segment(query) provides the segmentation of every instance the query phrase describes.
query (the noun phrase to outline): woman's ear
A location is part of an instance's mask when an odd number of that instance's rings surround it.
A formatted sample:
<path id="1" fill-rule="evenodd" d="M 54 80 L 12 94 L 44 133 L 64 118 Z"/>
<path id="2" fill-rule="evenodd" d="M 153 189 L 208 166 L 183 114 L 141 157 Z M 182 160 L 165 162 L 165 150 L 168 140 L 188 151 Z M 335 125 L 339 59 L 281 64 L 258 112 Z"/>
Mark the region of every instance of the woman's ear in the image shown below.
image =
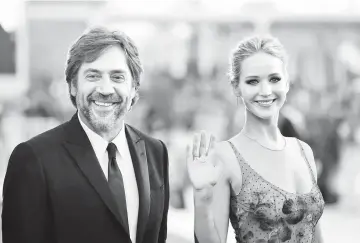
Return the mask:
<path id="1" fill-rule="evenodd" d="M 233 86 L 233 91 L 236 97 L 241 97 L 241 91 L 239 85 L 235 86 L 237 87 Z"/>
<path id="2" fill-rule="evenodd" d="M 291 83 L 289 78 L 287 74 L 286 77 L 286 93 L 288 93 L 290 88 Z"/>
<path id="3" fill-rule="evenodd" d="M 289 75 L 286 69 L 285 68 L 285 72 L 286 86 L 286 92 L 287 94 L 290 88 L 290 80 Z"/>
<path id="4" fill-rule="evenodd" d="M 288 93 L 290 88 L 290 80 L 287 80 L 286 87 L 286 93 Z"/>

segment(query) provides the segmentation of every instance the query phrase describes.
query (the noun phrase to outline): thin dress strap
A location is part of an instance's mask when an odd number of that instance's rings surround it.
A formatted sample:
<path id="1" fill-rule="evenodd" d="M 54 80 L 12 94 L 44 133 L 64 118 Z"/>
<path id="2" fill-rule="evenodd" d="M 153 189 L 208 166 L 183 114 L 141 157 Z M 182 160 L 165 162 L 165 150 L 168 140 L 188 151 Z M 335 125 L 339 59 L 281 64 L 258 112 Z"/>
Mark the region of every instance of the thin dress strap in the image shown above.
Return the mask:
<path id="1" fill-rule="evenodd" d="M 242 186 L 243 188 L 244 184 L 247 180 L 249 175 L 248 174 L 251 170 L 238 150 L 231 141 L 227 140 L 228 144 L 229 143 L 233 150 L 238 162 L 240 166 L 242 178 Z M 232 187 L 231 186 L 231 190 L 233 194 L 235 197 L 239 195 L 240 194 L 242 189 L 237 193 L 234 191 Z"/>
<path id="2" fill-rule="evenodd" d="M 228 144 L 229 143 L 233 150 L 237 158 L 239 163 L 240 163 L 240 164 L 242 171 L 245 164 L 246 166 L 246 163 L 244 159 L 240 153 L 231 141 L 227 140 Z"/>
<path id="3" fill-rule="evenodd" d="M 307 157 L 306 155 L 303 147 L 299 140 L 299 139 L 296 138 L 297 143 L 298 143 L 301 150 L 301 153 L 303 157 L 307 164 L 309 171 L 310 171 L 312 180 L 315 185 L 316 183 L 316 181 L 314 173 L 311 167 Z"/>

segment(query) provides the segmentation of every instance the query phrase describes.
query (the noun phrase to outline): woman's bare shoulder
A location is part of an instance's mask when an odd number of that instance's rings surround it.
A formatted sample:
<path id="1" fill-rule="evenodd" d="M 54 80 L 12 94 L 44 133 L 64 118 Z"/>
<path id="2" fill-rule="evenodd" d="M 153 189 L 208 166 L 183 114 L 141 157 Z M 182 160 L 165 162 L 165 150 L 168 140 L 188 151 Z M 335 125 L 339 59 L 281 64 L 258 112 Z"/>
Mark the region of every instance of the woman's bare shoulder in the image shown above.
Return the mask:
<path id="1" fill-rule="evenodd" d="M 228 141 L 222 141 L 215 144 L 215 152 L 223 164 L 224 166 L 224 175 L 225 173 L 227 179 L 230 183 L 232 187 L 238 187 L 237 184 L 241 183 L 242 177 L 241 169 L 236 157 L 235 152 Z"/>
<path id="2" fill-rule="evenodd" d="M 307 143 L 301 140 L 294 138 L 293 139 L 298 141 L 301 147 L 299 148 L 303 150 L 306 160 L 308 161 L 311 168 L 313 172 L 315 178 L 317 178 L 317 170 L 315 161 L 312 149 L 311 148 Z"/>
<path id="3" fill-rule="evenodd" d="M 219 158 L 220 159 L 224 162 L 231 162 L 237 159 L 236 158 L 234 151 L 229 142 L 230 141 L 220 141 L 215 144 L 215 152 Z"/>

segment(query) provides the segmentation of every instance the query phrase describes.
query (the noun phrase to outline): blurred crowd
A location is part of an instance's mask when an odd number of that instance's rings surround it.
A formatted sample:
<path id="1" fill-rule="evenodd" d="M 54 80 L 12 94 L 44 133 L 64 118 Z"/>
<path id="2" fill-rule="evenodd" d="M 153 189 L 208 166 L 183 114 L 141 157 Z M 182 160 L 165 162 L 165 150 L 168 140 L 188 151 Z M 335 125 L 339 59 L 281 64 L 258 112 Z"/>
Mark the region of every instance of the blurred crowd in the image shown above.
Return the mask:
<path id="1" fill-rule="evenodd" d="M 213 133 L 219 140 L 228 138 L 240 131 L 243 122 L 244 106 L 233 94 L 227 76 L 228 55 L 236 42 L 240 37 L 237 31 L 242 29 L 232 29 L 223 24 L 215 26 L 210 35 L 228 40 L 226 45 L 215 41 L 208 44 L 207 49 L 202 46 L 205 37 L 210 36 L 197 26 L 188 26 L 193 34 L 185 40 L 174 42 L 170 49 L 185 49 L 186 55 L 178 56 L 176 51 L 170 57 L 160 52 L 161 43 L 146 46 L 154 52 L 158 49 L 159 55 L 154 57 L 145 52 L 145 75 L 141 89 L 141 97 L 128 122 L 153 135 L 166 141 L 170 151 L 171 163 L 172 206 L 177 207 L 184 207 L 183 191 L 188 185 L 185 169 L 185 147 L 190 141 L 194 131 L 203 129 Z M 342 147 L 350 143 L 360 144 L 360 128 L 358 124 L 360 117 L 360 79 L 349 63 L 338 64 L 344 71 L 345 80 L 326 80 L 322 86 L 310 84 L 322 81 L 309 78 L 312 72 L 319 77 L 318 70 L 302 69 L 300 60 L 291 60 L 299 65 L 291 68 L 291 87 L 286 104 L 280 117 L 280 126 L 284 135 L 297 137 L 309 143 L 312 148 L 319 167 L 319 184 L 328 203 L 335 203 L 338 197 L 331 185 L 331 178 L 333 178 L 341 156 Z M 25 96 L 0 103 L 0 137 L 2 176 L 3 176 L 9 154 L 17 143 L 69 119 L 74 112 L 69 100 L 67 87 L 64 80 L 53 78 L 48 71 L 41 70 L 33 74 L 31 84 Z M 178 37 L 176 33 L 170 34 L 166 39 L 157 41 L 168 42 Z M 339 62 L 334 55 L 325 61 L 329 63 Z M 216 52 L 208 60 L 204 59 L 208 51 Z M 159 28 L 157 30 L 161 36 L 169 27 Z M 166 65 L 157 59 L 162 58 L 171 63 Z M 284 43 L 297 42 L 285 37 Z M 359 40 L 354 46 L 360 49 L 360 35 Z M 333 69 L 330 73 L 322 76 L 327 77 L 332 76 Z M 154 65 L 153 61 L 158 61 L 158 65 Z M 182 60 L 172 61 L 178 57 Z M 183 67 L 179 69 L 179 61 Z M 309 74 L 301 74 L 306 70 Z M 215 43 L 216 48 L 210 48 Z M 209 32 L 208 26 L 204 29 Z M 348 57 L 347 62 L 352 60 Z"/>
<path id="2" fill-rule="evenodd" d="M 152 24 L 153 33 L 140 39 L 140 54 L 144 60 L 145 73 L 140 88 L 140 99 L 130 115 L 128 122 L 141 130 L 165 141 L 169 149 L 170 165 L 170 186 L 171 190 L 170 203 L 173 208 L 182 209 L 188 207 L 187 191 L 190 185 L 187 177 L 185 155 L 186 146 L 191 141 L 194 131 L 206 130 L 214 134 L 218 140 L 228 139 L 240 130 L 243 124 L 244 106 L 233 94 L 227 75 L 228 59 L 231 50 L 242 37 L 256 33 L 254 25 L 247 23 L 194 23 Z M 318 168 L 318 182 L 326 203 L 332 204 L 337 203 L 342 194 L 355 192 L 341 192 L 334 183 L 344 152 L 348 146 L 360 147 L 360 69 L 357 65 L 360 58 L 360 34 L 356 31 L 360 27 L 360 22 L 347 25 L 336 23 L 289 23 L 285 22 L 281 23 L 274 23 L 269 31 L 283 42 L 290 54 L 290 72 L 291 86 L 286 103 L 280 115 L 280 127 L 283 135 L 297 137 L 305 141 L 312 147 Z M 69 119 L 75 111 L 70 102 L 67 85 L 61 73 L 53 71 L 46 63 L 41 63 L 30 72 L 30 85 L 25 95 L 14 99 L 0 100 L 0 179 L 4 177 L 9 156 L 15 145 L 27 139 Z M 55 51 L 55 47 L 50 44 L 46 50 Z M 40 56 L 44 53 L 34 53 L 32 57 Z M 32 36 L 36 41 L 43 37 Z M 65 58 L 66 49 L 61 52 Z M 72 43 L 62 43 L 67 47 Z"/>

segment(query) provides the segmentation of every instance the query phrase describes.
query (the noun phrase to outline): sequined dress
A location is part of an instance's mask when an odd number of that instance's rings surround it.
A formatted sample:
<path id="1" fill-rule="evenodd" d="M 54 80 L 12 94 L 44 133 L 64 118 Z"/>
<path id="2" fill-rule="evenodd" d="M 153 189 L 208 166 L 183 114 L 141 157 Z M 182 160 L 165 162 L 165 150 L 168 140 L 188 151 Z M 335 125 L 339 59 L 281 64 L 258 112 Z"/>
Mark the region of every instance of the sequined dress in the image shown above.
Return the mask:
<path id="1" fill-rule="evenodd" d="M 275 243 L 279 242 L 296 243 L 311 243 L 315 242 L 315 227 L 322 214 L 324 207 L 324 201 L 300 142 L 298 141 L 302 155 L 307 164 L 312 177 L 312 188 L 310 192 L 300 194 L 288 192 L 272 184 L 250 167 L 233 144 L 229 141 L 234 152 L 241 167 L 242 175 L 242 190 L 236 195 L 233 193 L 230 200 L 230 221 L 235 232 L 237 243 Z"/>

